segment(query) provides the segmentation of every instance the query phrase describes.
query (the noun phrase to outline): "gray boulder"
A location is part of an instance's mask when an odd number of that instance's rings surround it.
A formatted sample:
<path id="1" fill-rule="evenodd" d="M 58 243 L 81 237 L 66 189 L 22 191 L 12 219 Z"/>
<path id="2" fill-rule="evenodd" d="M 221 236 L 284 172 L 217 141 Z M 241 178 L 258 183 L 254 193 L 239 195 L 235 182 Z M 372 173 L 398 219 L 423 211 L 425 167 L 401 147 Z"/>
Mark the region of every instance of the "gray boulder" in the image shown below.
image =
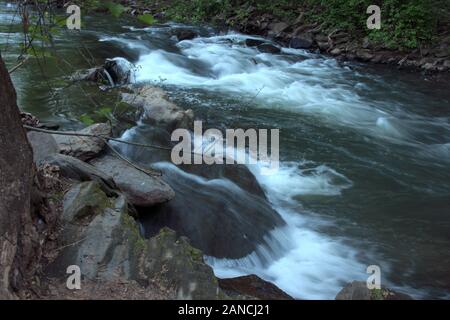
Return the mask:
<path id="1" fill-rule="evenodd" d="M 265 44 L 258 45 L 257 47 L 260 52 L 264 53 L 277 54 L 281 52 L 281 49 L 278 47 L 274 45 L 267 43 L 263 43 Z"/>
<path id="2" fill-rule="evenodd" d="M 101 84 L 106 84 L 112 86 L 129 84 L 134 81 L 134 65 L 126 59 L 121 57 L 110 59 L 106 59 L 105 63 L 101 66 L 79 71 L 72 75 L 71 79 L 74 81 L 86 81 L 95 82 Z"/>
<path id="3" fill-rule="evenodd" d="M 63 226 L 61 245 L 63 249 L 55 260 L 48 268 L 47 272 L 50 276 L 57 277 L 65 276 L 66 268 L 71 265 L 79 265 L 83 278 L 109 280 L 116 278 L 130 279 L 133 269 L 132 263 L 136 260 L 136 256 L 146 245 L 144 240 L 140 237 L 137 224 L 128 213 L 128 204 L 124 196 L 113 197 L 109 198 L 102 190 L 98 182 L 91 181 L 81 183 L 74 186 L 65 194 L 64 203 Z"/>
<path id="4" fill-rule="evenodd" d="M 52 135 L 39 132 L 31 131 L 27 133 L 28 141 L 30 142 L 33 152 L 33 159 L 36 165 L 38 165 L 46 158 L 53 155 L 58 154 L 60 150 L 56 141 Z"/>
<path id="5" fill-rule="evenodd" d="M 177 37 L 178 41 L 191 40 L 197 37 L 197 33 L 195 31 L 187 29 L 177 29 L 173 30 L 172 34 Z"/>
<path id="6" fill-rule="evenodd" d="M 75 157 L 83 161 L 87 161 L 97 156 L 104 149 L 105 145 L 104 140 L 98 138 L 82 136 L 77 136 L 59 135 L 55 134 L 54 138 L 58 144 L 61 153 Z M 111 125 L 107 123 L 99 123 L 90 126 L 76 133 L 104 136 L 111 136 L 112 130 Z"/>
<path id="7" fill-rule="evenodd" d="M 375 57 L 374 56 L 370 51 L 371 50 L 361 49 L 356 51 L 356 58 L 361 61 L 366 62 L 371 60 Z"/>
<path id="8" fill-rule="evenodd" d="M 283 22 L 277 22 L 279 23 L 274 23 L 269 26 L 269 36 L 276 36 L 282 33 L 283 32 L 287 32 L 290 27 L 287 23 Z"/>
<path id="9" fill-rule="evenodd" d="M 313 43 L 313 38 L 311 34 L 307 33 L 303 34 L 301 34 L 294 37 L 290 40 L 290 47 L 296 49 L 308 49 L 312 47 Z"/>
<path id="10" fill-rule="evenodd" d="M 265 43 L 267 43 L 263 40 L 249 38 L 245 40 L 245 45 L 249 47 L 256 47 Z"/>
<path id="11" fill-rule="evenodd" d="M 51 165 L 58 166 L 60 171 L 61 176 L 68 179 L 82 182 L 87 181 L 97 181 L 101 186 L 103 191 L 110 195 L 115 195 L 117 187 L 112 177 L 97 169 L 91 165 L 80 160 L 76 158 L 60 154 L 56 154 L 47 158 L 43 161 Z"/>
<path id="12" fill-rule="evenodd" d="M 95 168 L 113 178 L 115 182 L 122 192 L 126 195 L 128 200 L 134 205 L 140 207 L 150 207 L 160 203 L 164 203 L 174 198 L 175 194 L 172 188 L 166 183 L 157 177 L 150 176 L 134 168 L 122 160 L 112 156 L 113 155 L 105 155 L 90 162 Z"/>
<path id="13" fill-rule="evenodd" d="M 157 235 L 148 240 L 148 250 L 145 257 L 145 263 L 142 267 L 143 273 L 147 279 L 161 283 L 164 287 L 171 288 L 176 288 L 176 299 L 199 299 L 204 300 L 226 298 L 219 288 L 218 281 L 213 272 L 212 268 L 204 263 L 203 257 L 203 253 L 199 250 L 191 246 L 188 239 L 183 237 L 179 237 L 174 231 L 164 227 Z"/>
<path id="14" fill-rule="evenodd" d="M 162 89 L 147 85 L 136 89 L 135 88 L 134 93 L 122 93 L 122 101 L 137 108 L 142 111 L 142 120 L 156 124 L 166 126 L 169 131 L 177 128 L 191 128 L 192 126 L 194 115 L 192 109 L 185 110 L 181 109 L 169 100 L 166 94 Z"/>
<path id="15" fill-rule="evenodd" d="M 69 265 L 79 265 L 82 276 L 82 291 L 90 280 L 104 284 L 120 282 L 135 281 L 150 290 L 156 288 L 163 292 L 174 293 L 168 298 L 191 299 L 211 299 L 226 298 L 219 288 L 218 283 L 211 268 L 204 263 L 202 253 L 190 245 L 188 240 L 177 236 L 175 232 L 165 228 L 156 236 L 148 240 L 141 237 L 138 225 L 128 212 L 128 204 L 124 196 L 108 197 L 103 192 L 97 182 L 84 182 L 72 187 L 64 198 L 64 209 L 62 239 L 59 253 L 55 260 L 46 268 L 45 275 L 50 278 L 63 279 L 67 278 L 66 270 Z"/>

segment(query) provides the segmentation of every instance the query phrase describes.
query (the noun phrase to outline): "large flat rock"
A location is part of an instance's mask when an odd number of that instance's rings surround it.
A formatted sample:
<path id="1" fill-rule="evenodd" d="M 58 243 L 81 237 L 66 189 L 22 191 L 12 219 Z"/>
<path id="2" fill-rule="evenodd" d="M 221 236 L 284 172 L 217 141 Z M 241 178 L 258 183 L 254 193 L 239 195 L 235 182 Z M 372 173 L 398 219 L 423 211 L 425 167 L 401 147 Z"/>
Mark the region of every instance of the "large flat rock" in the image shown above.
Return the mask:
<path id="1" fill-rule="evenodd" d="M 161 179 L 157 177 L 150 176 L 134 168 L 122 160 L 111 155 L 105 155 L 101 157 L 93 160 L 90 163 L 97 169 L 112 177 L 117 185 L 131 203 L 138 207 L 150 207 L 158 204 L 167 202 L 175 197 L 175 193 L 171 187 Z"/>
<path id="2" fill-rule="evenodd" d="M 94 137 L 61 135 L 55 134 L 54 137 L 62 154 L 73 156 L 83 161 L 88 161 L 96 156 L 104 149 L 105 145 L 104 140 Z M 110 125 L 106 123 L 99 123 L 90 126 L 78 132 L 78 133 L 102 136 L 110 136 L 112 129 Z"/>

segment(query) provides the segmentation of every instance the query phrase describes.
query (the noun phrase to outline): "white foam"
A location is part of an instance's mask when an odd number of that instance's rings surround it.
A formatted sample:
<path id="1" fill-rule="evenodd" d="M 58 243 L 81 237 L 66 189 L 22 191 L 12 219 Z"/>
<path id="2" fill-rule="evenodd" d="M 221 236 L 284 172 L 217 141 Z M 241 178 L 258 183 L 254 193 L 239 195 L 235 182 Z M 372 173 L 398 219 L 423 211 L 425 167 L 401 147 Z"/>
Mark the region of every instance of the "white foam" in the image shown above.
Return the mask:
<path id="1" fill-rule="evenodd" d="M 358 93 L 354 86 L 348 85 L 348 81 L 341 81 L 349 71 L 342 67 L 333 59 L 329 59 L 300 50 L 282 48 L 283 55 L 273 55 L 259 52 L 256 48 L 246 47 L 242 43 L 246 37 L 238 34 L 231 34 L 224 36 L 219 36 L 182 41 L 178 43 L 179 53 L 173 53 L 162 50 L 154 50 L 141 56 L 137 64 L 141 67 L 137 74 L 137 82 L 152 82 L 164 79 L 164 84 L 218 91 L 256 100 L 261 107 L 282 108 L 298 113 L 307 113 L 319 116 L 326 121 L 362 130 L 367 133 L 390 138 L 393 130 L 380 130 L 379 118 L 387 116 L 393 117 L 394 110 L 391 106 L 373 101 L 366 101 Z M 286 54 L 292 56 L 303 56 L 306 60 L 294 63 Z M 405 132 L 405 128 L 401 131 L 395 132 L 395 139 Z M 364 88 L 364 84 L 359 84 L 358 88 Z"/>
<path id="2" fill-rule="evenodd" d="M 357 279 L 362 280 L 366 279 L 366 265 L 357 260 L 358 251 L 346 245 L 339 239 L 329 237 L 314 230 L 323 222 L 304 215 L 298 211 L 299 204 L 295 197 L 309 195 L 332 196 L 339 195 L 342 191 L 352 186 L 351 181 L 341 174 L 324 165 L 312 166 L 312 162 L 305 161 L 300 164 L 292 163 L 282 163 L 276 175 L 261 175 L 258 166 L 252 166 L 251 169 L 266 192 L 271 202 L 286 222 L 287 226 L 273 231 L 266 241 L 270 246 L 259 248 L 249 256 L 239 260 L 215 259 L 211 257 L 207 257 L 206 261 L 212 265 L 217 276 L 225 278 L 251 274 L 256 274 L 266 280 L 274 283 L 286 292 L 296 298 L 303 299 L 333 299 L 345 283 Z M 298 209 L 289 209 L 290 205 Z"/>

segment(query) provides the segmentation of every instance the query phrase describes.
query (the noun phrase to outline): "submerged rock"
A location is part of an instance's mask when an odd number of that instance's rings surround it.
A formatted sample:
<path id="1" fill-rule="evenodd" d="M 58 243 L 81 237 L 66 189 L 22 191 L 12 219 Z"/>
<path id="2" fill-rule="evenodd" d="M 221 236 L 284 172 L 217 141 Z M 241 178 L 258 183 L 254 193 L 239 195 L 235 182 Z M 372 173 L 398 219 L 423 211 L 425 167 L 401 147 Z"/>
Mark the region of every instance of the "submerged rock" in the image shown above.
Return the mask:
<path id="1" fill-rule="evenodd" d="M 246 298 L 250 299 L 273 300 L 293 300 L 293 298 L 284 292 L 275 285 L 262 279 L 255 275 L 249 275 L 235 278 L 225 279 L 219 279 L 219 285 L 222 290 L 228 295 L 233 298 Z"/>
<path id="2" fill-rule="evenodd" d="M 142 120 L 156 124 L 166 126 L 169 131 L 177 128 L 191 128 L 192 126 L 194 115 L 192 109 L 183 110 L 169 100 L 166 94 L 162 89 L 147 85 L 136 89 L 134 93 L 122 93 L 122 101 L 143 111 Z"/>
<path id="3" fill-rule="evenodd" d="M 380 289 L 375 289 L 371 290 L 367 288 L 366 282 L 360 281 L 353 281 L 345 286 L 337 295 L 335 299 L 338 300 L 412 300 L 412 297 L 406 294 L 401 293 L 393 291 L 389 289 L 383 287 Z"/>
<path id="4" fill-rule="evenodd" d="M 87 161 L 95 157 L 104 149 L 105 145 L 104 140 L 94 137 L 61 135 L 54 134 L 54 138 L 58 144 L 61 153 L 75 157 L 83 161 Z M 111 136 L 112 130 L 111 125 L 107 123 L 97 123 L 77 132 L 80 134 L 86 134 L 102 136 Z"/>
<path id="5" fill-rule="evenodd" d="M 266 43 L 266 41 L 257 39 L 253 39 L 249 38 L 245 40 L 245 45 L 249 47 L 256 47 L 258 46 Z"/>
<path id="6" fill-rule="evenodd" d="M 227 178 L 220 178 L 221 173 L 217 173 L 215 177 L 210 173 L 211 178 L 206 178 L 185 171 L 171 164 L 160 164 L 156 167 L 163 172 L 165 179 L 175 191 L 176 197 L 169 202 L 154 208 L 141 218 L 141 222 L 144 227 L 147 237 L 151 237 L 162 227 L 167 226 L 179 233 L 189 238 L 194 246 L 200 249 L 206 254 L 211 257 L 236 259 L 242 258 L 255 251 L 259 245 L 275 248 L 268 238 L 271 231 L 285 224 L 281 217 L 271 206 L 265 197 L 244 189 L 250 186 L 252 182 L 240 186 Z M 260 257 L 264 259 L 268 257 Z"/>
<path id="7" fill-rule="evenodd" d="M 290 42 L 289 46 L 294 49 L 308 49 L 312 47 L 313 43 L 313 39 L 311 34 L 305 33 L 306 34 L 301 34 L 296 36 L 290 40 Z"/>
<path id="8" fill-rule="evenodd" d="M 94 160 L 90 163 L 97 169 L 112 177 L 117 185 L 131 203 L 136 206 L 141 207 L 150 207 L 160 203 L 164 203 L 174 198 L 175 194 L 172 188 L 166 183 L 157 177 L 150 176 L 136 169 L 120 159 L 111 155 L 105 155 Z"/>
<path id="9" fill-rule="evenodd" d="M 191 40 L 197 37 L 198 35 L 195 31 L 187 29 L 174 29 L 172 32 L 173 35 L 177 37 L 178 41 Z"/>
<path id="10" fill-rule="evenodd" d="M 281 52 L 281 49 L 274 45 L 267 43 L 263 43 L 265 44 L 258 45 L 257 47 L 260 52 L 264 53 L 277 54 Z"/>

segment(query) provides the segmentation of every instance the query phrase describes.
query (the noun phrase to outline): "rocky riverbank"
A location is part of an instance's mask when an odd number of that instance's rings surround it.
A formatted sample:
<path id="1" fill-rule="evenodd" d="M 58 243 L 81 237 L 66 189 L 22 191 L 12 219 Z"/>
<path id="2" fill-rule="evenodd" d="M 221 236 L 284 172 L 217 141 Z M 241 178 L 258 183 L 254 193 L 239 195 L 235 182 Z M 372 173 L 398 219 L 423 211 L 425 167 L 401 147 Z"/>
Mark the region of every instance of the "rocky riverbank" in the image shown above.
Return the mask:
<path id="1" fill-rule="evenodd" d="M 400 69 L 407 69 L 419 71 L 429 74 L 435 72 L 450 72 L 450 53 L 448 49 L 450 42 L 450 38 L 443 38 L 438 45 L 422 50 L 418 49 L 407 51 L 389 49 L 382 45 L 376 44 L 367 37 L 360 39 L 355 39 L 352 34 L 336 28 L 330 32 L 324 30 L 319 23 L 307 23 L 304 19 L 304 13 L 300 13 L 294 22 L 287 22 L 279 20 L 269 14 L 260 15 L 256 12 L 251 11 L 249 18 L 243 22 L 234 17 L 229 18 L 226 23 L 234 26 L 241 32 L 260 35 L 272 39 L 281 45 L 296 49 L 304 49 L 330 55 L 342 60 L 355 60 L 361 62 L 392 65 Z"/>
<path id="2" fill-rule="evenodd" d="M 376 64 L 389 65 L 399 69 L 422 73 L 429 78 L 448 79 L 450 72 L 450 38 L 447 31 L 439 35 L 433 43 L 425 45 L 419 49 L 392 49 L 386 44 L 375 42 L 368 37 L 363 37 L 345 31 L 339 28 L 324 28 L 322 24 L 306 18 L 306 9 L 301 7 L 292 8 L 292 13 L 297 15 L 295 19 L 277 16 L 273 13 L 258 9 L 252 6 L 245 5 L 235 8 L 226 15 L 224 13 L 208 18 L 209 22 L 221 28 L 228 28 L 245 34 L 262 36 L 273 41 L 278 45 L 298 49 L 303 49 L 335 57 L 336 59 Z M 150 13 L 161 21 L 171 20 L 170 9 L 171 1 L 164 1 L 156 3 L 150 5 L 134 1 L 124 1 L 130 14 L 135 15 Z M 183 35 L 181 39 L 192 39 L 196 34 L 189 33 Z M 262 46 L 260 50 L 273 52 L 273 48 Z"/>
<path id="3" fill-rule="evenodd" d="M 39 248 L 43 253 L 30 286 L 16 293 L 22 298 L 43 299 L 258 299 L 270 297 L 274 299 L 292 299 L 273 285 L 255 276 L 237 279 L 239 286 L 230 286 L 230 281 L 220 282 L 214 275 L 212 268 L 204 262 L 202 252 L 191 245 L 189 238 L 180 236 L 173 230 L 163 226 L 153 237 L 144 238 L 139 226 L 139 218 L 148 211 L 144 210 L 169 202 L 175 197 L 175 192 L 153 168 L 138 167 L 116 153 L 107 139 L 113 134 L 110 123 L 98 123 L 76 132 L 49 131 L 31 114 L 23 114 L 22 121 L 28 128 L 28 139 L 32 147 L 34 161 L 42 180 L 47 199 L 52 199 L 53 220 L 41 223 L 52 225 L 45 227 L 53 232 Z M 186 112 L 171 102 L 162 89 L 146 86 L 134 90 L 134 104 L 138 118 L 151 120 L 154 125 L 166 128 L 190 127 L 193 119 L 192 111 Z M 69 290 L 66 285 L 68 266 L 80 266 L 82 277 L 81 290 Z M 127 99 L 131 93 L 126 93 L 122 98 Z M 127 87 L 127 92 L 133 91 L 133 87 Z"/>

